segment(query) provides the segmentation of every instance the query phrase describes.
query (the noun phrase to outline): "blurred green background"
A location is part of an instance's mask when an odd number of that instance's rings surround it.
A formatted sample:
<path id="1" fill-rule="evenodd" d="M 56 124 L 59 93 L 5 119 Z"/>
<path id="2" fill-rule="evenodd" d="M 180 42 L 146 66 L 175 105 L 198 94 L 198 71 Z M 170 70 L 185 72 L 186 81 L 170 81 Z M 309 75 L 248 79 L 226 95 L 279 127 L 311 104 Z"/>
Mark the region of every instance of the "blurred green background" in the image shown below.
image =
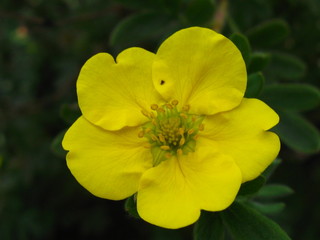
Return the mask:
<path id="1" fill-rule="evenodd" d="M 272 203 L 273 199 L 260 209 L 279 223 L 293 239 L 310 240 L 320 239 L 320 180 L 319 137 L 320 113 L 319 109 L 320 63 L 320 2 L 316 0 L 235 0 L 231 1 L 195 0 L 61 0 L 52 1 L 35 0 L 1 0 L 0 5 L 0 240 L 49 239 L 153 239 L 192 239 L 192 227 L 176 230 L 161 229 L 130 216 L 124 209 L 124 201 L 116 202 L 96 198 L 79 185 L 72 176 L 65 164 L 65 154 L 60 145 L 64 132 L 80 114 L 77 104 L 75 83 L 81 67 L 88 58 L 99 52 L 108 52 L 115 56 L 124 49 L 131 46 L 138 46 L 154 52 L 163 40 L 177 30 L 194 25 L 212 28 L 231 38 L 241 50 L 247 65 L 249 80 L 246 96 L 263 99 L 279 113 L 282 122 L 274 129 L 279 135 L 283 143 L 280 155 L 282 162 L 269 181 L 289 185 L 296 192 L 282 200 L 287 206 L 280 212 L 283 207 Z"/>

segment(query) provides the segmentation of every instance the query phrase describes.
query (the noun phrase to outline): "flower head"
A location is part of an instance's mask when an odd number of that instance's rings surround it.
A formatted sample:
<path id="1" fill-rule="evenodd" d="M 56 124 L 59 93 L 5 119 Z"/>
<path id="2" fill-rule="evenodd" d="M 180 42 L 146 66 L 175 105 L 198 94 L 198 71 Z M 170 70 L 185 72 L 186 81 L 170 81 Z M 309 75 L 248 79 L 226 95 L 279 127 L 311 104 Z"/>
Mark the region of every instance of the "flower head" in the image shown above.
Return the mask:
<path id="1" fill-rule="evenodd" d="M 73 124 L 64 137 L 63 146 L 68 151 L 67 158 L 68 167 L 79 183 L 96 196 L 113 200 L 121 200 L 137 193 L 137 211 L 143 219 L 158 226 L 169 228 L 179 228 L 193 223 L 199 218 L 200 210 L 217 211 L 225 209 L 233 202 L 242 183 L 256 178 L 275 158 L 279 151 L 280 145 L 277 135 L 268 130 L 279 122 L 278 115 L 260 100 L 243 98 L 246 86 L 246 68 L 240 52 L 227 38 L 209 29 L 194 27 L 177 32 L 162 43 L 156 55 L 141 48 L 129 48 L 118 55 L 116 61 L 108 53 L 101 53 L 94 56 L 85 63 L 80 73 L 77 83 L 79 105 L 83 115 Z"/>

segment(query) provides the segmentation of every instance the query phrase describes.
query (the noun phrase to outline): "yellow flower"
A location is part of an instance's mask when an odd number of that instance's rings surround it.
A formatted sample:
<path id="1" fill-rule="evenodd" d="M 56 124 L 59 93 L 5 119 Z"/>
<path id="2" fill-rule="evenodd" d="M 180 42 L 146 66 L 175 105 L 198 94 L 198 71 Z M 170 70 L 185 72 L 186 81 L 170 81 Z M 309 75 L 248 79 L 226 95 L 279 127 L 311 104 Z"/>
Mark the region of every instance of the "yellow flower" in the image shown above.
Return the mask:
<path id="1" fill-rule="evenodd" d="M 274 160 L 281 147 L 277 135 L 268 130 L 279 122 L 278 115 L 260 100 L 243 98 L 246 86 L 246 68 L 240 52 L 227 38 L 209 29 L 193 27 L 177 32 L 163 42 L 156 55 L 141 48 L 130 48 L 120 53 L 116 59 L 106 53 L 99 53 L 87 61 L 81 70 L 77 83 L 77 90 L 80 107 L 83 115 L 73 124 L 64 137 L 63 146 L 67 151 L 67 164 L 72 173 L 82 186 L 98 197 L 114 200 L 124 199 L 136 193 L 138 212 L 143 219 L 153 224 L 167 228 L 179 228 L 194 223 L 199 217 L 201 209 L 209 211 L 219 211 L 228 207 L 234 200 L 241 184 L 257 177 Z"/>

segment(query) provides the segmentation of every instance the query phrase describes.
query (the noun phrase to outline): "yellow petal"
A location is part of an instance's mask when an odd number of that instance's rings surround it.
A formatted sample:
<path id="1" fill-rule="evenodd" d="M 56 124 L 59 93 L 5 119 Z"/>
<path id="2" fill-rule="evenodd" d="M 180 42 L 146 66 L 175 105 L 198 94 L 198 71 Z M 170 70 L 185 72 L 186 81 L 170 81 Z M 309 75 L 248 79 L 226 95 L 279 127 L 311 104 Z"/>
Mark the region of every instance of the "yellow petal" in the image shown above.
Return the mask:
<path id="1" fill-rule="evenodd" d="M 93 194 L 99 197 L 105 198 L 113 200 L 118 200 L 126 198 L 133 194 L 138 190 L 138 186 L 142 173 L 152 166 L 152 157 L 149 149 L 142 147 L 147 144 L 144 139 L 138 138 L 139 128 L 127 128 L 117 131 L 107 131 L 93 125 L 81 116 L 71 127 L 67 132 L 63 140 L 63 148 L 69 151 L 67 155 L 67 164 L 71 172 L 80 184 Z"/>
<path id="2" fill-rule="evenodd" d="M 205 145 L 232 157 L 241 170 L 243 178 L 243 182 L 251 180 L 259 176 L 276 157 L 280 149 L 280 142 L 278 136 L 271 132 L 266 131 L 274 126 L 278 123 L 279 119 L 278 115 L 273 110 L 260 100 L 256 99 L 243 99 L 242 103 L 236 108 L 228 112 L 218 114 L 206 118 L 203 122 L 205 126 L 205 131 L 201 132 L 197 144 Z"/>
<path id="3" fill-rule="evenodd" d="M 81 70 L 77 83 L 77 90 L 80 108 L 86 119 L 95 124 L 107 130 L 117 130 L 127 126 L 137 126 L 147 121 L 147 119 L 141 112 L 142 109 L 150 111 L 150 105 L 159 102 L 161 98 L 154 88 L 151 76 L 151 68 L 154 57 L 154 54 L 140 48 L 130 48 L 120 53 L 115 62 L 112 56 L 106 53 L 100 53 L 92 57 L 86 62 Z"/>
<path id="4" fill-rule="evenodd" d="M 180 106 L 190 104 L 192 113 L 210 115 L 215 113 L 232 109 L 240 103 L 246 87 L 246 68 L 241 54 L 232 42 L 223 36 L 209 29 L 196 27 L 192 27 L 177 32 L 167 39 L 160 47 L 157 53 L 153 66 L 153 71 L 152 76 L 155 87 L 158 91 L 166 100 L 177 99 L 181 104 Z"/>
<path id="5" fill-rule="evenodd" d="M 172 229 L 179 228 L 192 224 L 199 218 L 200 213 L 200 209 L 212 211 L 217 211 L 222 210 L 229 206 L 235 198 L 241 183 L 241 174 L 238 168 L 230 158 L 213 153 L 210 149 L 201 149 L 197 148 L 196 152 L 185 155 L 181 155 L 178 159 L 174 157 L 161 163 L 156 167 L 148 170 L 142 177 L 137 198 L 137 205 L 140 216 L 147 221 L 158 226 Z"/>

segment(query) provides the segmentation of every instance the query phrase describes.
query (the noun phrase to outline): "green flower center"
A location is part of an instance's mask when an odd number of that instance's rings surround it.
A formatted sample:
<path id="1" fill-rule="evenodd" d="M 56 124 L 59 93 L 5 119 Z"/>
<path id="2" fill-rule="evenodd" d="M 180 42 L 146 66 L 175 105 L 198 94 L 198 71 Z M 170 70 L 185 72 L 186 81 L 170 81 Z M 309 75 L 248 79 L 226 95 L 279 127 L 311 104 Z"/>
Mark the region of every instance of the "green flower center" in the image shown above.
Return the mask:
<path id="1" fill-rule="evenodd" d="M 155 104 L 150 105 L 152 111 L 148 112 L 143 110 L 142 113 L 151 120 L 142 126 L 142 131 L 138 133 L 140 138 L 145 137 L 149 140 L 151 150 L 153 157 L 153 165 L 155 166 L 174 155 L 178 155 L 187 154 L 194 151 L 198 135 L 198 131 L 202 131 L 205 127 L 202 123 L 204 117 L 188 113 L 190 106 L 184 106 L 180 112 L 177 107 L 179 101 L 174 100 L 170 103 L 168 103 L 160 107 Z"/>

